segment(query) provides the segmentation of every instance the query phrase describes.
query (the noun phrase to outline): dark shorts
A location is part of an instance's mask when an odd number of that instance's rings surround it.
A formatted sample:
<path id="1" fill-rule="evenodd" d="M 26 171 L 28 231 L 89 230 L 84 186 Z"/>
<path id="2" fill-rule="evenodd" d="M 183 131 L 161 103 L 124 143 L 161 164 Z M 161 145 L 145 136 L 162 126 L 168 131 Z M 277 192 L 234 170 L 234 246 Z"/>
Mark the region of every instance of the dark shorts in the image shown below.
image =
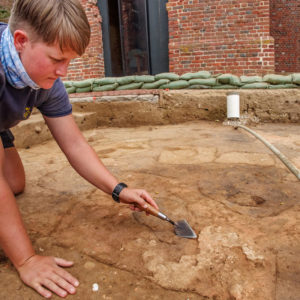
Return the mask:
<path id="1" fill-rule="evenodd" d="M 11 131 L 10 130 L 7 130 L 0 132 L 0 136 L 2 140 L 3 146 L 5 148 L 15 147 L 14 146 L 14 142 L 13 144 L 14 138 L 14 137 Z"/>

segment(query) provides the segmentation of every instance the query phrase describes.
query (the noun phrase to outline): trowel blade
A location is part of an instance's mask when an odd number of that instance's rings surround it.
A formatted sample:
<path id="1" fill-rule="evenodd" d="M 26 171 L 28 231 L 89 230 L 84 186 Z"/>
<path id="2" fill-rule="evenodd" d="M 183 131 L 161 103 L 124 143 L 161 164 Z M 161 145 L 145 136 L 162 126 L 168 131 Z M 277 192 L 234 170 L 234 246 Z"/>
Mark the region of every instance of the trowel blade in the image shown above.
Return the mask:
<path id="1" fill-rule="evenodd" d="M 197 236 L 196 234 L 190 226 L 186 220 L 180 220 L 176 222 L 175 223 L 174 230 L 176 235 L 180 236 L 181 237 L 193 239 L 197 238 Z"/>

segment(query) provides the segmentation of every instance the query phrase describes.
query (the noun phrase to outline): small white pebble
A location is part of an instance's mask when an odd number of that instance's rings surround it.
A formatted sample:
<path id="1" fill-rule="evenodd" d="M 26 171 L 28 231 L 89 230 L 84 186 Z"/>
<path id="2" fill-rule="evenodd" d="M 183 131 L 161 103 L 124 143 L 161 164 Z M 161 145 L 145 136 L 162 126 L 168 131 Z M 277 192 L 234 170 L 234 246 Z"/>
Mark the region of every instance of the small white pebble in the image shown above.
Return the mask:
<path id="1" fill-rule="evenodd" d="M 93 291 L 95 292 L 99 290 L 99 285 L 97 283 L 93 283 L 92 288 Z"/>

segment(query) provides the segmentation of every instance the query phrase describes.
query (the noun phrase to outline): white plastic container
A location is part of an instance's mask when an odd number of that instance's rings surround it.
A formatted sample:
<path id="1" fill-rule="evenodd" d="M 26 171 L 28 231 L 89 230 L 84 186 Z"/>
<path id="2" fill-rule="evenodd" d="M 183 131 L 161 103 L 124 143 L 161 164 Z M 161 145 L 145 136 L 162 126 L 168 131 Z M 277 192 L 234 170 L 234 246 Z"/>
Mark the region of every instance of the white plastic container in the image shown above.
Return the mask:
<path id="1" fill-rule="evenodd" d="M 227 95 L 227 119 L 239 119 L 240 117 L 240 96 L 238 92 L 229 92 Z"/>

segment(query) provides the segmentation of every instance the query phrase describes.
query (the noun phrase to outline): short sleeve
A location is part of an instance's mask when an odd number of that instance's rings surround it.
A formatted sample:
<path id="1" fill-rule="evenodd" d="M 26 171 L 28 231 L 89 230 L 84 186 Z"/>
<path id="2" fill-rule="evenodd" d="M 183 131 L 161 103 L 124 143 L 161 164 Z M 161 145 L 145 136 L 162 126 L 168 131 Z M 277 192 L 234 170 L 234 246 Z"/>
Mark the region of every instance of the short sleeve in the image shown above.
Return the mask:
<path id="1" fill-rule="evenodd" d="M 65 88 L 61 80 L 62 79 L 57 79 L 51 89 L 47 90 L 47 94 L 45 98 L 41 97 L 45 99 L 43 102 L 42 100 L 40 104 L 37 103 L 36 107 L 39 109 L 42 114 L 48 117 L 60 117 L 65 116 L 71 114 L 72 110 L 72 106 L 69 100 L 69 98 Z"/>

